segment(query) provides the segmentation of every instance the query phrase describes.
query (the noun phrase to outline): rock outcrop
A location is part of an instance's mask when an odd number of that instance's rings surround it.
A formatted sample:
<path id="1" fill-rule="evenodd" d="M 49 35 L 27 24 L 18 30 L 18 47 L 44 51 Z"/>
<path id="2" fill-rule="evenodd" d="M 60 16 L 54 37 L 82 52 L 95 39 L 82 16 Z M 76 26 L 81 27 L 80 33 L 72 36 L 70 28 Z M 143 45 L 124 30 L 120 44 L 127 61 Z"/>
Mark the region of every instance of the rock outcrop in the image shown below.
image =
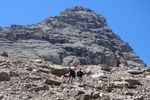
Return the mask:
<path id="1" fill-rule="evenodd" d="M 101 64 L 109 66 L 145 66 L 144 62 L 135 54 L 133 50 L 129 45 L 129 44 L 121 40 L 120 37 L 113 33 L 113 32 L 106 23 L 106 19 L 100 15 L 97 14 L 93 11 L 89 9 L 80 7 L 75 7 L 75 8 L 64 10 L 59 16 L 49 17 L 39 23 L 31 25 L 24 26 L 20 25 L 12 25 L 6 28 L 0 28 L 0 51 L 7 51 L 10 57 L 14 59 L 36 59 L 38 58 L 46 60 L 54 64 L 61 64 L 70 65 L 69 61 L 74 58 L 71 56 L 77 57 L 80 62 L 80 64 L 85 65 L 96 65 Z"/>

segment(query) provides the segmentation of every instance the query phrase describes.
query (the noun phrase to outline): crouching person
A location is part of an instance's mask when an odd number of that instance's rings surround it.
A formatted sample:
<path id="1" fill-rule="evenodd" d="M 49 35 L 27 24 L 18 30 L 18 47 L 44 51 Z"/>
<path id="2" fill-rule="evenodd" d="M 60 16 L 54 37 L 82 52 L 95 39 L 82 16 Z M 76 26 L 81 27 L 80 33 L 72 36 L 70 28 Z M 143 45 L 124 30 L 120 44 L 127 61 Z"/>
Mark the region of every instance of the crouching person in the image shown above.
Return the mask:
<path id="1" fill-rule="evenodd" d="M 61 84 L 67 84 L 68 82 L 68 76 L 69 78 L 68 74 L 63 74 L 62 76 L 61 74 L 60 80 Z"/>
<path id="2" fill-rule="evenodd" d="M 79 70 L 77 72 L 77 79 L 79 83 L 80 81 L 80 84 L 83 80 L 83 78 L 81 78 L 85 75 L 84 74 L 81 68 L 79 68 Z"/>

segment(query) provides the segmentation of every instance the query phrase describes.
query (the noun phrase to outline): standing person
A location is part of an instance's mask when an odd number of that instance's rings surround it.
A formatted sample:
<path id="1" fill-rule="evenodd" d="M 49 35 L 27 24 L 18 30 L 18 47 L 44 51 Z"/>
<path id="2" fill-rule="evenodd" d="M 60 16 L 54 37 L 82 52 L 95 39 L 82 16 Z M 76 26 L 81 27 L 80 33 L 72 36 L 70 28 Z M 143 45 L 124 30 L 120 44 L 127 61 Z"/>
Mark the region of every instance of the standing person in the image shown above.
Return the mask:
<path id="1" fill-rule="evenodd" d="M 76 78 L 76 72 L 75 74 L 76 67 L 69 67 L 69 73 L 68 84 L 70 82 L 72 84 L 74 79 Z"/>
<path id="2" fill-rule="evenodd" d="M 77 72 L 77 78 L 80 83 L 84 80 L 81 78 L 85 75 L 84 74 L 81 68 L 79 68 L 79 70 Z"/>

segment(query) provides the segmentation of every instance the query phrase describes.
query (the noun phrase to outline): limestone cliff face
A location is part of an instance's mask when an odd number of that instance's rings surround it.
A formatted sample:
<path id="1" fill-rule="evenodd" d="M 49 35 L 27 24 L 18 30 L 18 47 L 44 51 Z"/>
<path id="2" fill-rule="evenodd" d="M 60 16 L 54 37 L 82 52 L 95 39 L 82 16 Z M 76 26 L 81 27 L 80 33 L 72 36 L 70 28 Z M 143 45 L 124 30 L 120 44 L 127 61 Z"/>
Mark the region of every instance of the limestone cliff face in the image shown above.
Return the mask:
<path id="1" fill-rule="evenodd" d="M 49 61 L 55 64 L 63 64 L 67 65 L 75 59 L 78 59 L 80 62 L 80 64 L 92 64 L 96 65 L 98 64 L 102 64 L 110 66 L 144 66 L 144 62 L 136 55 L 131 47 L 125 42 L 120 39 L 120 37 L 114 34 L 107 24 L 105 18 L 100 15 L 96 14 L 95 12 L 90 9 L 79 7 L 74 7 L 76 8 L 67 9 L 58 16 L 53 17 L 49 17 L 39 23 L 31 25 L 24 26 L 18 25 L 13 25 L 7 28 L 0 28 L 0 51 L 7 51 L 10 57 L 15 59 L 22 58 L 28 59 L 41 58 Z"/>

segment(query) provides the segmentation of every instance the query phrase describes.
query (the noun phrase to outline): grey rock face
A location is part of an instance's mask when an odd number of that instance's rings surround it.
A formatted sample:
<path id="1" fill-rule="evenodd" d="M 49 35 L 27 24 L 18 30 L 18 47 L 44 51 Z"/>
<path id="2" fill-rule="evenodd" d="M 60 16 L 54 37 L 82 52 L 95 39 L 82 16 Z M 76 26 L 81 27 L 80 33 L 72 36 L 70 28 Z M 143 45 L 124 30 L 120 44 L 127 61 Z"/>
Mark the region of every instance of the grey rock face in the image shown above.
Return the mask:
<path id="1" fill-rule="evenodd" d="M 97 14 L 93 11 L 89 9 L 80 7 L 76 7 L 71 9 L 67 9 L 58 16 L 53 17 L 49 17 L 37 24 L 30 25 L 26 26 L 17 25 L 13 25 L 7 28 L 0 29 L 0 51 L 7 51 L 11 58 L 20 59 L 28 58 L 29 59 L 41 58 L 51 62 L 55 64 L 60 64 L 69 63 L 65 60 L 67 56 L 68 57 L 73 56 L 79 59 L 80 63 L 84 65 L 90 64 L 94 65 L 103 64 L 109 66 L 145 66 L 143 61 L 135 54 L 130 46 L 125 42 L 121 40 L 118 36 L 114 34 L 107 24 L 105 18 Z"/>

